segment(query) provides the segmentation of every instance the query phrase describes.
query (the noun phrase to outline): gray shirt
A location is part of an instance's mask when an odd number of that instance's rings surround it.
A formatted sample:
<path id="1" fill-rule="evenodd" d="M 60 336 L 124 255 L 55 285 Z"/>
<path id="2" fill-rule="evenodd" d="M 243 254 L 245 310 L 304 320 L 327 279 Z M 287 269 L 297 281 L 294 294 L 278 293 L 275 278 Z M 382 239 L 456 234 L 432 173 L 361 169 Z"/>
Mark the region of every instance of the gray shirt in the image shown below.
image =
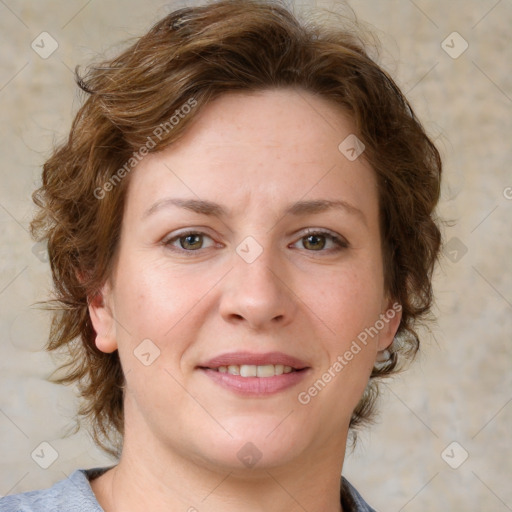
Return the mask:
<path id="1" fill-rule="evenodd" d="M 28 492 L 4 497 L 0 499 L 0 512 L 104 512 L 96 499 L 88 480 L 95 478 L 104 472 L 109 468 L 98 468 L 89 470 L 78 470 L 71 474 L 68 478 L 57 483 L 48 489 Z M 344 512 L 375 512 L 362 498 L 352 485 L 342 477 L 340 497 Z"/>

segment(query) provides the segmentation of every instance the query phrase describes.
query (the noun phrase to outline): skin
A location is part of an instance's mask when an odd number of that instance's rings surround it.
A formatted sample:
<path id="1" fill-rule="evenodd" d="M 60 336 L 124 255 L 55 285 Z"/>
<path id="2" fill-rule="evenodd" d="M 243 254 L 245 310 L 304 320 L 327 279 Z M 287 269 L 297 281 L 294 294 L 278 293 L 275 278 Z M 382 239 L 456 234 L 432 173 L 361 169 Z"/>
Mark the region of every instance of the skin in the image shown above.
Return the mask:
<path id="1" fill-rule="evenodd" d="M 141 510 L 260 511 L 340 511 L 339 486 L 350 417 L 363 392 L 378 353 L 390 345 L 400 322 L 399 313 L 305 406 L 298 401 L 298 393 L 306 390 L 346 351 L 361 332 L 392 307 L 393 301 L 385 294 L 378 216 L 377 188 L 374 173 L 362 156 L 350 162 L 337 147 L 355 129 L 350 119 L 336 105 L 304 91 L 287 89 L 244 93 L 229 93 L 208 104 L 189 127 L 183 138 L 166 150 L 147 156 L 131 174 L 115 271 L 89 307 L 99 349 L 108 353 L 118 349 L 126 378 L 124 450 L 119 464 L 91 484 L 105 512 Z M 280 351 L 305 360 L 310 368 L 302 383 L 267 397 L 243 397 L 219 386 L 196 367 L 221 353 L 236 351 L 262 352 Z M 143 214 L 163 198 L 207 200 L 220 204 L 227 212 L 222 216 L 208 215 L 172 205 Z M 308 200 L 343 200 L 359 211 L 332 207 L 322 212 L 284 213 L 292 203 Z M 160 356 L 147 367 L 133 354 L 143 339 L 150 339 L 160 349 Z M 240 257 L 235 248 L 250 235 L 263 251 L 251 264 Z M 262 458 L 251 468 L 243 465 L 236 454 L 248 441 L 258 448 Z M 346 242 L 340 247 L 326 235 L 308 240 L 306 228 L 331 232 Z M 191 245 L 176 237 L 188 229 L 206 234 Z"/>

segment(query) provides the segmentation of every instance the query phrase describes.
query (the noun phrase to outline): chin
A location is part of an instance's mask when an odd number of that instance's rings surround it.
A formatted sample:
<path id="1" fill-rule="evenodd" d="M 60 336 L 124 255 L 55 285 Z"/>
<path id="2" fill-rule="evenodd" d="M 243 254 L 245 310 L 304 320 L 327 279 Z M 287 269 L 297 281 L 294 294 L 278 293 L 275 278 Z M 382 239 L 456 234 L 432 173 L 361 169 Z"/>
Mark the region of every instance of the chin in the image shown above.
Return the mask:
<path id="1" fill-rule="evenodd" d="M 303 425 L 292 425 L 291 417 L 293 413 L 286 419 L 286 414 L 281 417 L 273 416 L 259 418 L 255 415 L 251 418 L 238 419 L 223 423 L 224 428 L 231 434 L 217 435 L 213 438 L 211 429 L 201 439 L 209 439 L 208 445 L 199 450 L 207 461 L 215 466 L 222 466 L 231 471 L 246 470 L 269 469 L 285 465 L 297 459 L 312 444 L 313 440 L 308 441 Z"/>

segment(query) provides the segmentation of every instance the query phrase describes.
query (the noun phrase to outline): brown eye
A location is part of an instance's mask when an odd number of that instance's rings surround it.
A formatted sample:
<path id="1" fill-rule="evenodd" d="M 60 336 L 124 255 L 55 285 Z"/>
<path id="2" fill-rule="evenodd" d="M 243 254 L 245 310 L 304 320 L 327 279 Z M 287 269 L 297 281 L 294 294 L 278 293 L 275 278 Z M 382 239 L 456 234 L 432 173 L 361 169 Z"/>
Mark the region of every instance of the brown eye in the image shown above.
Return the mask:
<path id="1" fill-rule="evenodd" d="M 189 253 L 213 247 L 215 244 L 214 240 L 209 236 L 201 232 L 190 231 L 179 234 L 162 242 L 170 249 L 185 252 L 189 252 Z"/>
<path id="2" fill-rule="evenodd" d="M 349 248 L 349 242 L 343 237 L 334 232 L 323 230 L 318 230 L 308 229 L 305 234 L 290 246 L 300 249 L 304 249 L 309 252 L 334 253 Z"/>
<path id="3" fill-rule="evenodd" d="M 189 234 L 179 238 L 180 247 L 186 250 L 196 250 L 202 248 L 203 244 L 203 236 L 199 234 Z"/>
<path id="4" fill-rule="evenodd" d="M 303 245 L 306 249 L 315 251 L 324 249 L 326 243 L 325 235 L 313 234 L 302 238 Z"/>

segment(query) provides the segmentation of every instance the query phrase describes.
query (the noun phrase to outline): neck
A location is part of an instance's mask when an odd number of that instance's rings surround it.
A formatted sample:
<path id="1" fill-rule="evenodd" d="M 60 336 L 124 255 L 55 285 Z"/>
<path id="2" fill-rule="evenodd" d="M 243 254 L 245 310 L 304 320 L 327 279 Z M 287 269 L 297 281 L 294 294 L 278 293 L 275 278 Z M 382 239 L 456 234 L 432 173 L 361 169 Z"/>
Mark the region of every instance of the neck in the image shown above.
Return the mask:
<path id="1" fill-rule="evenodd" d="M 341 512 L 340 497 L 340 478 L 345 449 L 345 443 L 335 447 L 331 446 L 323 453 L 306 454 L 286 465 L 246 469 L 216 467 L 186 458 L 175 452 L 163 452 L 162 448 L 146 442 L 142 444 L 126 432 L 122 457 L 118 465 L 90 484 L 105 512 L 129 512 L 147 509 L 156 512 L 172 510 L 183 510 L 189 512 L 223 511 L 272 512 Z"/>

